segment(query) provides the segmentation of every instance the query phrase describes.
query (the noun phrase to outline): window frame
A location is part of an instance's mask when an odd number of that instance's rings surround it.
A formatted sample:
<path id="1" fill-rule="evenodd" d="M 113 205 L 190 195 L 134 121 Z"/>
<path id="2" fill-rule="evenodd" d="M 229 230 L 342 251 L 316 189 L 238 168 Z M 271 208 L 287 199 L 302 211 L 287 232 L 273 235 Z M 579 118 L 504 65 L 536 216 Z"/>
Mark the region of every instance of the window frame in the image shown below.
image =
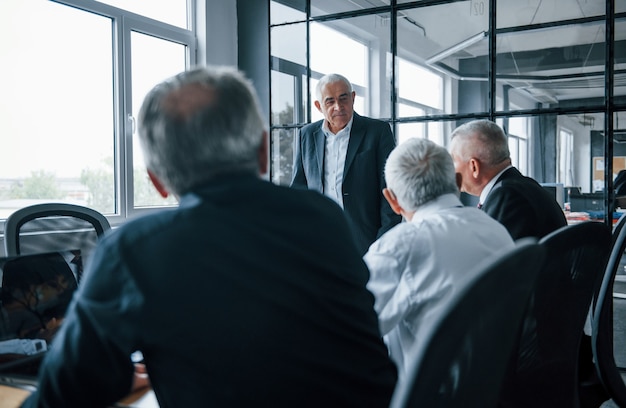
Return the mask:
<path id="1" fill-rule="evenodd" d="M 112 108 L 114 115 L 114 148 L 114 181 L 116 198 L 115 213 L 105 215 L 113 227 L 119 225 L 131 217 L 171 206 L 134 207 L 133 156 L 133 141 L 133 133 L 136 129 L 136 119 L 132 116 L 131 41 L 131 32 L 136 32 L 184 45 L 186 49 L 185 65 L 188 69 L 196 64 L 198 43 L 195 26 L 195 1 L 187 0 L 188 20 L 188 30 L 105 4 L 86 0 L 50 0 L 56 3 L 111 19 L 112 23 L 113 74 L 112 81 L 114 100 Z M 0 221 L 4 230 L 4 219 Z"/>

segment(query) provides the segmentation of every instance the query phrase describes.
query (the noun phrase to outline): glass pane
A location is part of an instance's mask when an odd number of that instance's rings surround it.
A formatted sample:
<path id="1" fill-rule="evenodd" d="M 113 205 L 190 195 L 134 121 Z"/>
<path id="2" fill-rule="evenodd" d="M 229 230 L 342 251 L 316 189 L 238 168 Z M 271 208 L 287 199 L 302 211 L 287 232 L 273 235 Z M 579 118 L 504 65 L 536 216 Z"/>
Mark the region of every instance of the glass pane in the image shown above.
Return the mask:
<path id="1" fill-rule="evenodd" d="M 606 0 L 553 0 L 531 1 L 507 0 L 498 0 L 497 5 L 498 14 L 497 17 L 497 24 L 498 28 L 521 26 L 559 21 L 597 16 L 604 16 L 606 8 Z"/>
<path id="2" fill-rule="evenodd" d="M 285 64 L 287 68 L 294 69 L 290 64 L 295 64 L 306 73 L 306 23 L 299 23 L 290 25 L 274 27 L 270 30 L 271 45 L 270 43 L 273 69 L 282 71 L 281 66 L 276 64 Z"/>
<path id="3" fill-rule="evenodd" d="M 397 128 L 396 139 L 397 143 L 399 144 L 410 138 L 426 138 L 426 122 L 407 122 L 398 124 Z M 424 110 L 420 108 L 407 104 L 399 103 L 398 106 L 398 115 L 402 117 L 418 117 L 424 115 Z"/>
<path id="4" fill-rule="evenodd" d="M 412 122 L 398 123 L 396 137 L 398 145 L 411 138 L 424 138 L 432 141 L 442 146 L 446 146 L 446 135 L 450 135 L 454 127 L 454 122 L 448 121 L 429 121 L 425 122 Z"/>
<path id="5" fill-rule="evenodd" d="M 288 186 L 291 181 L 293 166 L 293 151 L 294 141 L 298 131 L 295 127 L 291 129 L 274 129 L 271 134 L 271 181 L 276 184 Z"/>
<path id="6" fill-rule="evenodd" d="M 307 123 L 306 111 L 308 90 L 306 64 L 306 23 L 275 27 L 270 30 L 272 73 L 271 79 L 272 117 L 273 124 L 282 124 Z M 291 107 L 292 112 L 290 119 L 282 116 L 287 104 Z M 276 113 L 282 117 L 277 123 Z M 287 119 L 289 122 L 280 122 Z"/>
<path id="7" fill-rule="evenodd" d="M 311 0 L 311 17 L 319 16 L 343 12 L 353 11 L 376 7 L 389 6 L 389 1 L 381 0 L 352 0 L 348 1 L 326 0 Z"/>
<path id="8" fill-rule="evenodd" d="M 613 141 L 614 161 L 614 166 L 613 170 L 614 182 L 620 170 L 624 169 L 620 167 L 621 163 L 626 165 L 626 111 L 619 111 L 614 113 L 613 126 Z M 619 205 L 626 211 L 626 199 L 620 200 Z M 620 192 L 616 191 L 616 195 L 626 195 L 626 191 L 620 188 Z"/>
<path id="9" fill-rule="evenodd" d="M 180 44 L 135 32 L 131 32 L 132 85 L 132 98 L 133 116 L 137 118 L 140 107 L 147 92 L 158 83 L 167 78 L 185 70 L 186 52 L 186 46 Z M 152 185 L 147 175 L 137 133 L 136 131 L 133 136 L 133 178 L 134 206 L 158 206 L 177 203 L 174 197 L 169 197 L 165 202 Z"/>
<path id="10" fill-rule="evenodd" d="M 16 209 L 41 201 L 64 201 L 90 206 L 104 213 L 113 214 L 116 209 L 114 162 L 114 147 L 115 133 L 113 109 L 112 21 L 108 18 L 49 1 L 1 0 L 0 5 L 0 36 L 5 39 L 0 42 L 0 61 L 11 62 L 3 64 L 0 88 L 3 92 L 0 101 L 0 144 L 3 154 L 0 164 L 0 218 L 5 218 Z"/>
<path id="11" fill-rule="evenodd" d="M 293 106 L 296 106 L 295 95 L 296 80 L 293 76 L 272 70 L 271 75 L 272 90 L 271 97 L 271 111 L 272 125 L 284 125 L 297 123 L 296 117 L 297 116 Z"/>
<path id="12" fill-rule="evenodd" d="M 499 35 L 497 44 L 496 73 L 498 84 L 496 88 L 497 96 L 503 100 L 502 110 L 506 111 L 513 110 L 509 103 L 513 103 L 522 108 L 535 108 L 538 103 L 553 107 L 587 107 L 595 105 L 604 105 L 604 82 L 605 60 L 604 22 L 573 25 L 512 33 Z"/>
<path id="13" fill-rule="evenodd" d="M 143 0 L 98 0 L 98 1 L 141 15 L 183 28 L 188 28 L 187 19 L 187 0 L 169 0 L 165 1 Z"/>
<path id="14" fill-rule="evenodd" d="M 276 1 L 272 0 L 270 3 L 270 24 L 278 24 L 306 20 L 306 15 L 305 11 L 306 7 L 306 0 L 288 0 Z M 286 4 L 280 4 L 282 3 L 288 3 Z"/>
<path id="15" fill-rule="evenodd" d="M 614 63 L 614 96 L 621 99 L 621 104 L 626 104 L 626 99 L 624 98 L 626 95 L 626 19 L 617 19 L 614 26 L 615 30 L 615 35 L 614 33 L 615 41 L 614 53 L 615 58 Z M 626 9 L 626 0 L 622 0 L 623 6 Z"/>
<path id="16" fill-rule="evenodd" d="M 416 138 L 421 139 L 425 138 L 425 130 L 426 124 L 423 122 L 407 122 L 405 123 L 399 123 L 397 126 L 396 139 L 398 144 L 402 143 L 409 139 Z"/>
<path id="17" fill-rule="evenodd" d="M 405 60 L 398 57 L 397 61 L 398 115 L 399 117 L 440 114 L 443 113 L 444 81 L 441 74 Z M 406 110 L 404 106 L 412 106 L 416 109 Z M 422 111 L 416 115 L 417 110 Z"/>
<path id="18" fill-rule="evenodd" d="M 426 94 L 435 99 L 425 103 L 434 109 L 433 113 L 474 113 L 487 112 L 489 108 L 488 61 L 488 41 L 487 34 L 489 23 L 488 1 L 480 2 L 461 1 L 448 4 L 408 9 L 398 11 L 397 24 L 398 88 L 401 95 L 408 92 Z M 412 71 L 420 70 L 421 78 L 431 78 L 427 82 L 417 81 L 406 67 L 413 66 Z M 470 7 L 478 3 L 483 3 L 475 9 Z M 428 92 L 423 91 L 424 86 L 428 86 Z"/>
<path id="19" fill-rule="evenodd" d="M 319 79 L 322 75 L 330 73 L 338 73 L 350 80 L 358 97 L 364 98 L 364 105 L 362 109 L 355 104 L 355 110 L 358 114 L 380 118 L 391 118 L 391 86 L 390 31 L 388 14 L 377 14 L 360 17 L 343 19 L 310 24 L 311 38 L 311 55 L 310 59 L 312 79 Z M 311 93 L 316 91 L 311 82 Z"/>
<path id="20" fill-rule="evenodd" d="M 603 113 L 584 113 L 580 114 L 558 115 L 555 132 L 555 136 L 559 134 L 561 130 L 572 135 L 572 147 L 573 155 L 570 168 L 564 168 L 563 172 L 570 173 L 567 177 L 571 181 L 571 185 L 566 183 L 565 187 L 576 187 L 583 193 L 603 192 L 604 186 L 604 164 L 605 140 L 603 133 L 604 127 Z M 614 150 L 615 156 L 626 156 L 626 145 Z M 556 149 L 562 148 L 556 138 L 553 143 Z M 560 156 L 566 156 L 568 152 L 558 152 L 554 159 Z M 545 149 L 546 155 L 550 154 L 550 149 Z M 552 129 L 550 128 L 548 132 L 552 138 Z M 553 144 L 549 143 L 543 145 L 548 147 Z"/>

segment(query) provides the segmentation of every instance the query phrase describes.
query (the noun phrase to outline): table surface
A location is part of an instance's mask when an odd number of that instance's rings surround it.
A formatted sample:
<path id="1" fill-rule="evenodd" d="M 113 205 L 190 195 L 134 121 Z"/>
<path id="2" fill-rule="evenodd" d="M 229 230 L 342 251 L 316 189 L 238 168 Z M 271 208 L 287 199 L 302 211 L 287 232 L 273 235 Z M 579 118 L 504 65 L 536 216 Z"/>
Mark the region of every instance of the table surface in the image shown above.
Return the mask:
<path id="1" fill-rule="evenodd" d="M 154 393 L 151 388 L 147 388 L 136 391 L 113 406 L 116 408 L 159 408 L 159 406 Z M 30 395 L 31 391 L 16 386 L 4 385 L 0 384 L 0 401 L 2 401 L 2 408 L 19 408 L 23 401 Z"/>

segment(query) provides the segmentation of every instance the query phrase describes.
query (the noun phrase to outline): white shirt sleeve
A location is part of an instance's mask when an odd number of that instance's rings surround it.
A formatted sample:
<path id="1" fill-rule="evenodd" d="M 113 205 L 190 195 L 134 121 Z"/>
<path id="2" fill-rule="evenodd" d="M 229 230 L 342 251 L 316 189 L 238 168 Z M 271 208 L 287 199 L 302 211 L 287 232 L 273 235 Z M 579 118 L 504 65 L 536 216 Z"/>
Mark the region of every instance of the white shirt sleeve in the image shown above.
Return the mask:
<path id="1" fill-rule="evenodd" d="M 402 264 L 403 257 L 391 251 L 385 249 L 384 238 L 373 245 L 365 255 L 364 260 L 370 271 L 370 278 L 368 282 L 367 287 L 373 294 L 375 298 L 375 309 L 378 315 L 381 334 L 385 335 L 398 324 L 409 311 L 410 299 L 410 291 L 406 284 L 403 284 L 402 274 L 405 268 Z"/>

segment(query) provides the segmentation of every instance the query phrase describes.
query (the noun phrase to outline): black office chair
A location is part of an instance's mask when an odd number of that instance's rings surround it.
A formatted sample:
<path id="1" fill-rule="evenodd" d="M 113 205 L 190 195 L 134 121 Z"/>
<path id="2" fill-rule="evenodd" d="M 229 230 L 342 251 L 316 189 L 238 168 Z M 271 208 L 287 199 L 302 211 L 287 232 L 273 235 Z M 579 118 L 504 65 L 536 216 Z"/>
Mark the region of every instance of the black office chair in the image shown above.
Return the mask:
<path id="1" fill-rule="evenodd" d="M 414 360 L 406 378 L 398 383 L 390 407 L 408 407 L 485 408 L 494 407 L 498 399 L 501 381 L 515 340 L 517 336 L 529 294 L 543 262 L 545 250 L 533 239 L 521 240 L 511 251 L 490 259 L 476 267 L 483 271 L 459 293 L 455 300 L 446 306 L 438 319 L 425 329 L 427 334 L 424 348 L 415 351 Z"/>
<path id="2" fill-rule="evenodd" d="M 613 323 L 614 303 L 613 295 L 615 278 L 621 265 L 622 258 L 626 249 L 626 216 L 622 215 L 614 229 L 610 256 L 598 295 L 592 322 L 592 349 L 598 375 L 606 391 L 614 403 L 621 407 L 626 407 L 626 387 L 622 373 L 616 364 L 614 352 L 614 327 Z"/>
<path id="3" fill-rule="evenodd" d="M 564 227 L 542 238 L 539 243 L 546 249 L 546 261 L 537 279 L 526 313 L 523 330 L 507 372 L 500 402 L 501 407 L 548 408 L 561 407 L 576 408 L 581 406 L 579 387 L 579 353 L 583 330 L 590 308 L 593 296 L 597 289 L 607 262 L 611 240 L 611 229 L 604 224 L 597 222 L 586 222 Z"/>
<path id="4" fill-rule="evenodd" d="M 55 251 L 64 251 L 70 249 L 80 249 L 85 264 L 100 237 L 111 228 L 107 219 L 100 213 L 93 209 L 78 205 L 65 203 L 45 203 L 24 207 L 14 212 L 6 219 L 4 240 L 5 252 L 7 256 Z"/>

